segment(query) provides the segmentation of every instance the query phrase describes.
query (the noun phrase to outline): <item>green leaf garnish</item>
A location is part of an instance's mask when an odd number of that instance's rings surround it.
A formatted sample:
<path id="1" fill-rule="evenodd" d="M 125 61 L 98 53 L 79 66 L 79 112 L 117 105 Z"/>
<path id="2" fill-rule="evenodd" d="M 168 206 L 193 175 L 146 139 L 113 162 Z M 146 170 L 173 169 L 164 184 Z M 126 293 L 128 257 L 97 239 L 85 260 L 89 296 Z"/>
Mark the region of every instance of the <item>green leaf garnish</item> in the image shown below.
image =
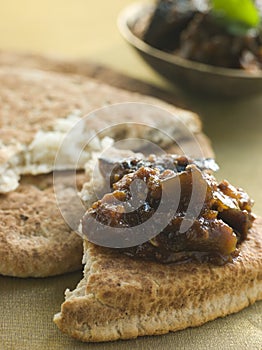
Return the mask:
<path id="1" fill-rule="evenodd" d="M 211 0 L 212 8 L 213 6 L 213 11 L 224 17 L 226 20 L 236 22 L 242 24 L 247 28 L 255 28 L 259 26 L 260 22 L 260 14 L 253 1 L 251 0 Z"/>

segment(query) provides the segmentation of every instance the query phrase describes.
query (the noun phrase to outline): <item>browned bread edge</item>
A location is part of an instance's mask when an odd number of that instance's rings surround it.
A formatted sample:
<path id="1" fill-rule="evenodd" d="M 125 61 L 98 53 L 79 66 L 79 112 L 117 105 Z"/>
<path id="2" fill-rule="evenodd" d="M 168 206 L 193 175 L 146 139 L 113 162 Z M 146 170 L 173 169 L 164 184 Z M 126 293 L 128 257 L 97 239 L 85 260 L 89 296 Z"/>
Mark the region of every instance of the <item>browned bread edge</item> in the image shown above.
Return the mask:
<path id="1" fill-rule="evenodd" d="M 86 262 L 84 277 L 73 292 L 66 291 L 66 299 L 61 308 L 61 312 L 53 318 L 60 330 L 81 341 L 96 342 L 135 338 L 139 336 L 161 334 L 201 325 L 208 321 L 237 312 L 258 300 L 262 299 L 262 218 L 257 218 L 248 238 L 241 246 L 239 257 L 232 263 L 222 266 L 192 263 L 172 265 L 163 265 L 156 263 L 137 260 L 121 255 L 116 252 L 85 242 L 85 253 L 84 258 Z"/>

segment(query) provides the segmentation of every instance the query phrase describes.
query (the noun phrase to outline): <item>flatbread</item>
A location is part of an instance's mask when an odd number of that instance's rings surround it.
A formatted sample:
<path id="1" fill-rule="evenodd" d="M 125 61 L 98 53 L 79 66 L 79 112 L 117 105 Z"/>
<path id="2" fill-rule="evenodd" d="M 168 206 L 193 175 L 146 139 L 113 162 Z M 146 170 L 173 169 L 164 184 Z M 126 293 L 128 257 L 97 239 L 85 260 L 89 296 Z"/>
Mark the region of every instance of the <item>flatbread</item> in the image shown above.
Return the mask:
<path id="1" fill-rule="evenodd" d="M 65 135 L 83 116 L 96 109 L 111 104 L 122 102 L 142 102 L 159 106 L 179 116 L 188 129 L 195 135 L 200 134 L 201 124 L 196 114 L 170 105 L 155 98 L 129 92 L 76 75 L 68 75 L 25 68 L 15 68 L 11 66 L 0 66 L 0 193 L 6 193 L 17 188 L 21 174 L 40 174 L 47 173 L 53 170 L 55 157 Z M 127 111 L 123 114 L 119 112 L 115 115 L 104 113 L 103 120 L 94 120 L 86 125 L 86 138 L 96 131 L 106 127 L 113 120 L 119 123 L 131 122 L 132 118 Z M 151 131 L 146 136 L 141 128 L 126 128 L 121 124 L 120 130 L 116 128 L 108 135 L 114 138 L 125 137 L 147 137 L 155 142 L 162 141 Z M 141 115 L 141 122 L 153 122 L 156 128 L 167 130 L 177 137 L 184 137 L 176 125 L 171 126 L 170 121 L 165 123 L 164 118 Z M 81 148 L 77 143 L 73 152 L 71 152 L 72 144 L 68 147 L 60 169 L 70 169 L 75 167 L 75 154 L 80 153 Z M 107 135 L 103 135 L 89 146 L 77 168 L 83 168 L 92 151 L 103 149 L 102 138 Z"/>
<path id="2" fill-rule="evenodd" d="M 262 299 L 262 218 L 257 218 L 247 240 L 242 243 L 240 255 L 233 263 L 229 263 L 223 266 L 217 266 L 205 263 L 199 263 L 163 264 L 135 259 L 106 248 L 98 247 L 85 240 L 85 249 L 84 258 L 85 262 L 84 277 L 73 292 L 67 290 L 65 300 L 61 308 L 61 312 L 55 315 L 54 320 L 60 330 L 77 339 L 88 342 L 96 342 L 135 338 L 139 336 L 161 334 L 201 325 L 216 318 L 237 312 L 258 300 Z"/>
<path id="3" fill-rule="evenodd" d="M 0 274 L 4 275 L 20 277 L 45 277 L 64 273 L 81 269 L 82 265 L 83 244 L 81 239 L 65 222 L 58 208 L 53 189 L 53 174 L 48 175 L 30 176 L 23 177 L 20 185 L 16 191 L 6 194 L 0 194 Z M 64 204 L 71 210 L 70 201 L 70 190 L 74 191 L 74 189 L 69 187 L 66 175 L 60 177 L 66 181 L 61 182 L 61 187 L 65 192 Z M 77 184 L 79 190 L 86 178 L 83 174 L 77 174 Z"/>
<path id="4" fill-rule="evenodd" d="M 53 177 L 47 174 L 54 169 L 54 160 L 65 134 L 84 116 L 95 109 L 113 103 L 131 101 L 151 103 L 162 107 L 180 116 L 187 127 L 200 141 L 206 156 L 212 156 L 212 150 L 207 139 L 201 132 L 201 124 L 197 115 L 191 112 L 180 109 L 153 98 L 115 88 L 85 77 L 91 66 L 74 62 L 68 63 L 62 60 L 48 59 L 41 56 L 12 54 L 0 51 L 0 194 L 0 230 L 0 274 L 23 277 L 43 277 L 81 269 L 82 249 L 82 240 L 66 225 L 57 207 L 53 191 Z M 98 153 L 112 141 L 102 135 L 101 139 L 97 139 L 86 151 L 79 167 L 84 169 L 87 160 L 92 157 L 94 151 Z M 131 135 L 134 137 L 145 136 L 139 128 L 125 128 L 121 130 L 117 129 L 109 136 L 118 137 Z M 75 154 L 79 152 L 76 147 L 72 153 L 70 148 L 61 168 L 67 170 L 75 167 Z M 113 116 L 104 114 L 104 119 L 87 126 L 87 131 L 92 132 L 105 127 Z M 123 113 L 114 116 L 116 121 L 131 121 L 126 109 Z M 163 124 L 163 119 L 155 119 L 156 127 Z M 183 138 L 179 130 L 174 127 L 173 132 Z M 163 125 L 170 130 L 170 124 Z M 149 135 L 155 141 L 155 134 Z M 72 206 L 68 205 L 69 210 L 73 210 Z"/>

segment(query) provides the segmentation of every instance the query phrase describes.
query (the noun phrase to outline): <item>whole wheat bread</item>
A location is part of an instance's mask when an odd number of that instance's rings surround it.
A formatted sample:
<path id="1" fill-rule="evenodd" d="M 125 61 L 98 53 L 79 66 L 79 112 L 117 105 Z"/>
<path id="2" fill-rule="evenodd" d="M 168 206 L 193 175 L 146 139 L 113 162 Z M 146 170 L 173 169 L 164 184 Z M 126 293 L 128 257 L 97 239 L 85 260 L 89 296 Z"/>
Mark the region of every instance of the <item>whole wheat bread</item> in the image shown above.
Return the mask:
<path id="1" fill-rule="evenodd" d="M 18 187 L 20 174 L 41 174 L 51 172 L 54 168 L 54 159 L 64 137 L 73 126 L 84 116 L 98 108 L 121 102 L 142 102 L 158 106 L 167 110 L 172 114 L 178 115 L 189 130 L 195 135 L 201 134 L 201 124 L 197 114 L 175 107 L 155 98 L 119 89 L 113 87 L 82 76 L 64 74 L 53 72 L 7 66 L 0 66 L 0 193 L 7 193 Z M 113 130 L 110 135 L 113 139 L 122 134 L 126 137 L 146 137 L 139 127 L 126 128 L 124 123 L 133 121 L 126 107 L 126 113 L 117 114 L 112 116 L 112 112 L 103 114 L 103 118 L 94 119 L 86 125 L 86 139 L 102 128 L 106 128 L 113 120 L 121 125 Z M 177 125 L 170 126 L 170 119 L 166 124 L 159 114 L 156 119 L 140 115 L 139 122 L 152 122 L 156 128 L 172 131 L 172 135 L 176 134 L 176 139 L 182 136 Z M 68 149 L 61 170 L 75 169 L 75 158 Z M 90 144 L 86 150 L 85 156 L 78 167 L 83 169 L 85 161 L 89 160 L 89 155 L 93 150 Z M 155 136 L 151 129 L 148 136 L 151 141 L 155 141 Z M 82 147 L 79 146 L 79 152 L 74 152 L 80 154 Z"/>
<path id="2" fill-rule="evenodd" d="M 161 334 L 201 325 L 216 318 L 237 312 L 258 300 L 262 299 L 262 218 L 257 218 L 250 232 L 248 239 L 241 244 L 239 256 L 232 262 L 220 267 L 206 263 L 187 263 L 163 265 L 159 263 L 137 260 L 110 249 L 99 247 L 85 241 L 85 248 L 84 259 L 85 265 L 83 278 L 72 292 L 66 291 L 65 301 L 62 305 L 61 312 L 55 315 L 54 320 L 58 327 L 64 332 L 77 339 L 88 342 L 96 342 L 135 338 L 139 336 Z"/>
<path id="3" fill-rule="evenodd" d="M 64 273 L 81 269 L 83 249 L 82 239 L 66 223 L 58 208 L 53 188 L 53 173 L 48 175 L 28 176 L 22 178 L 21 183 L 17 190 L 6 194 L 0 194 L 0 274 L 5 275 L 19 277 L 45 277 Z M 70 203 L 70 196 L 74 194 L 75 189 L 71 188 L 67 180 L 66 174 L 64 174 L 60 189 L 65 191 L 64 204 L 68 211 L 72 210 Z M 77 185 L 79 190 L 87 178 L 82 174 L 77 174 Z"/>
<path id="4" fill-rule="evenodd" d="M 47 60 L 41 56 L 19 55 L 0 52 L 0 194 L 0 236 L 0 274 L 23 277 L 43 277 L 68 272 L 81 268 L 82 248 L 82 239 L 66 225 L 58 209 L 53 190 L 53 174 L 40 176 L 39 174 L 48 173 L 54 169 L 54 159 L 61 139 L 76 121 L 94 109 L 113 103 L 129 101 L 146 102 L 159 105 L 171 111 L 180 115 L 190 130 L 197 136 L 204 137 L 201 131 L 201 124 L 197 115 L 172 106 L 153 98 L 115 88 L 81 75 L 67 73 L 67 64 L 60 61 L 59 69 L 56 69 L 56 61 L 51 59 Z M 103 122 L 95 123 L 88 129 L 95 131 L 97 127 L 106 126 L 108 115 Z M 83 73 L 77 71 L 78 64 L 74 63 L 70 73 Z M 133 136 L 139 136 L 139 129 L 131 130 Z M 205 142 L 207 153 L 212 153 L 209 143 Z M 65 164 L 65 169 L 71 169 L 72 163 Z M 92 155 L 92 148 L 87 151 L 87 158 Z M 118 114 L 115 119 L 123 121 Z"/>

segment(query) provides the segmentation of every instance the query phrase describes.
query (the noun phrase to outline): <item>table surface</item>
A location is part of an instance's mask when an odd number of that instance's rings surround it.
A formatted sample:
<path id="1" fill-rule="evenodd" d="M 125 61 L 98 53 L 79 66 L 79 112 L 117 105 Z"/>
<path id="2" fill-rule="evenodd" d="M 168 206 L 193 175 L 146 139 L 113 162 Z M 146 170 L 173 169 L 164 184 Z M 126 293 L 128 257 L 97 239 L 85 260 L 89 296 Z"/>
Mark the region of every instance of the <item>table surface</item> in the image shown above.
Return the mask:
<path id="1" fill-rule="evenodd" d="M 237 100 L 221 100 L 195 96 L 169 84 L 150 69 L 124 41 L 119 34 L 116 24 L 117 14 L 132 0 L 114 0 L 101 2 L 88 0 L 22 0 L 10 0 L 1 3 L 0 40 L 0 49 L 57 54 L 77 58 L 84 58 L 105 64 L 129 75 L 157 85 L 172 92 L 181 103 L 200 114 L 204 125 L 204 130 L 212 141 L 217 160 L 221 167 L 218 177 L 227 179 L 236 185 L 245 188 L 255 201 L 254 211 L 258 214 L 262 215 L 262 95 L 256 97 Z M 112 344 L 83 345 L 68 338 L 60 333 L 52 323 L 52 315 L 58 311 L 63 298 L 63 290 L 67 287 L 73 288 L 82 274 L 76 273 L 69 275 L 41 280 L 22 280 L 4 277 L 0 277 L 0 304 L 2 314 L 0 320 L 0 349 L 27 349 L 29 343 L 33 344 L 32 349 L 80 349 L 84 348 L 101 349 L 130 349 L 150 349 L 154 347 L 184 349 L 230 348 L 261 349 L 262 339 L 261 323 L 262 303 L 257 303 L 250 308 L 239 313 L 207 324 L 199 328 L 159 337 L 150 337 L 128 342 L 120 342 Z"/>

